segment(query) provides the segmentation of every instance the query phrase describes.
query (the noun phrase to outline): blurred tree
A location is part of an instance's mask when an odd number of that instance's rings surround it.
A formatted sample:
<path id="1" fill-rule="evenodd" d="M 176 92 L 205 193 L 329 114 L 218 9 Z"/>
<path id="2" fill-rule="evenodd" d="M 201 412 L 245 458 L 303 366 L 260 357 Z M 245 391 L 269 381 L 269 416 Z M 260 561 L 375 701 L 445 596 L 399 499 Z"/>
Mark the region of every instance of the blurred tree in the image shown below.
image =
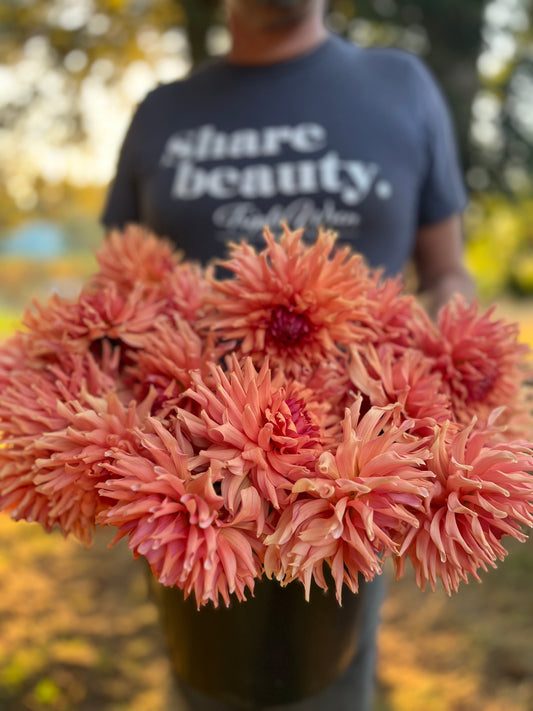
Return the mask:
<path id="1" fill-rule="evenodd" d="M 479 290 L 480 297 L 491 300 L 504 292 L 509 292 L 521 296 L 533 295 L 533 197 L 528 197 L 518 201 L 496 193 L 484 193 L 471 207 L 467 214 L 467 228 L 469 236 L 466 255 L 468 265 L 474 276 Z"/>
<path id="2" fill-rule="evenodd" d="M 190 66 L 189 47 L 184 27 L 186 18 L 181 4 L 170 0 L 3 0 L 0 9 L 0 204 L 11 201 L 12 210 L 2 211 L 2 220 L 6 223 L 16 220 L 17 214 L 46 211 L 48 194 L 62 192 L 67 183 L 79 188 L 106 183 L 113 169 L 117 148 L 134 104 L 159 81 L 168 81 L 184 74 Z M 38 190 L 40 181 L 56 188 L 51 191 Z"/>
<path id="3" fill-rule="evenodd" d="M 483 45 L 478 61 L 482 87 L 474 102 L 472 127 L 472 146 L 479 185 L 481 189 L 491 186 L 519 196 L 532 190 L 533 169 L 533 0 L 493 0 L 487 5 L 483 33 Z"/>
<path id="4" fill-rule="evenodd" d="M 208 57 L 208 37 L 209 29 L 215 24 L 220 21 L 220 4 L 219 0 L 174 0 L 180 4 L 184 13 L 192 63 L 197 64 Z"/>

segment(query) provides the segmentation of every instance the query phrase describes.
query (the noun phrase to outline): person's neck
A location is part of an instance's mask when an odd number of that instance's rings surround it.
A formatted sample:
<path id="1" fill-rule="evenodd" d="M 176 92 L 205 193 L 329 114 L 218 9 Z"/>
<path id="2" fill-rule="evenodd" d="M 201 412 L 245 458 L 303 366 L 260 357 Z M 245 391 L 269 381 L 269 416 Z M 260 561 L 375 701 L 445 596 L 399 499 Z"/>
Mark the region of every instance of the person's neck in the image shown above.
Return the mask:
<path id="1" fill-rule="evenodd" d="M 233 18 L 230 27 L 232 38 L 232 45 L 227 57 L 230 63 L 248 65 L 268 65 L 295 58 L 304 54 L 316 48 L 326 40 L 329 34 L 321 19 L 315 15 L 311 15 L 297 24 L 286 27 L 263 29 L 248 26 L 244 28 L 239 26 L 239 18 Z"/>

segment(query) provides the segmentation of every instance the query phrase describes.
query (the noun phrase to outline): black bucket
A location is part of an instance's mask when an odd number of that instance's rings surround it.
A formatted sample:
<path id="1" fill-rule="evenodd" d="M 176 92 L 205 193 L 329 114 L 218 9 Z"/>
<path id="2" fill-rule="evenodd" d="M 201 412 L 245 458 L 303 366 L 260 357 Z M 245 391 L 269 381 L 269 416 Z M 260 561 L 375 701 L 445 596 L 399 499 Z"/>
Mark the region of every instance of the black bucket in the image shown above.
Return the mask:
<path id="1" fill-rule="evenodd" d="M 276 581 L 265 579 L 256 582 L 254 597 L 244 602 L 232 600 L 228 609 L 223 602 L 217 609 L 210 604 L 198 610 L 193 594 L 185 601 L 181 589 L 164 587 L 150 575 L 151 592 L 157 606 L 173 670 L 180 680 L 208 696 L 242 709 L 249 709 L 294 702 L 317 693 L 342 675 L 356 654 L 365 584 L 358 595 L 343 588 L 342 607 L 336 600 L 333 581 L 328 579 L 329 590 L 325 592 L 313 584 L 309 602 L 305 601 L 303 584 L 294 582 L 284 588 Z"/>

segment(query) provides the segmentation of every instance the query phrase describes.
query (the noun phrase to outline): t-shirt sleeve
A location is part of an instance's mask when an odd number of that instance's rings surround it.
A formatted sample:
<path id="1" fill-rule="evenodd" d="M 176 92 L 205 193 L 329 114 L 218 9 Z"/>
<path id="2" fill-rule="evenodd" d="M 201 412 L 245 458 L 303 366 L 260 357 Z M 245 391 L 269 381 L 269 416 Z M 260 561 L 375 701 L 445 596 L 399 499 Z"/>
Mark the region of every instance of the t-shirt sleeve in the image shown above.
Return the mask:
<path id="1" fill-rule="evenodd" d="M 419 75 L 419 96 L 422 106 L 427 147 L 427 163 L 424 178 L 421 186 L 419 206 L 419 225 L 438 222 L 465 209 L 468 199 L 461 168 L 454 128 L 449 109 L 439 87 L 429 71 L 422 63 L 417 63 Z"/>
<path id="2" fill-rule="evenodd" d="M 136 147 L 139 143 L 142 117 L 143 103 L 136 110 L 128 128 L 119 153 L 118 161 L 115 175 L 109 187 L 100 220 L 104 227 L 111 229 L 115 228 L 122 229 L 126 224 L 139 221 L 139 214 L 138 172 L 136 156 Z"/>

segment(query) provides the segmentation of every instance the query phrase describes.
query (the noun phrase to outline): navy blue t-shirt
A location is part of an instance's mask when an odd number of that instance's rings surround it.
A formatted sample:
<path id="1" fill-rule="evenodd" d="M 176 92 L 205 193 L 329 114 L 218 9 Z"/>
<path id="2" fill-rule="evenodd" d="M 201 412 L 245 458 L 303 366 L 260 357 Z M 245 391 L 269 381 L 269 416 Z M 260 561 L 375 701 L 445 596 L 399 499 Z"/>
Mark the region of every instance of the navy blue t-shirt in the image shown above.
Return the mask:
<path id="1" fill-rule="evenodd" d="M 243 239 L 263 245 L 261 236 L 265 223 L 277 230 L 283 220 L 292 228 L 305 226 L 311 239 L 320 225 L 337 231 L 340 243 L 348 243 L 374 266 L 384 266 L 389 274 L 399 273 L 412 255 L 417 226 L 442 220 L 465 208 L 466 198 L 447 106 L 429 72 L 418 58 L 399 49 L 360 48 L 332 35 L 320 47 L 296 59 L 265 66 L 240 66 L 223 59 L 209 62 L 183 80 L 158 87 L 138 106 L 125 139 L 101 220 L 108 229 L 136 221 L 169 238 L 191 258 L 205 262 L 214 256 L 226 256 L 225 243 Z"/>

